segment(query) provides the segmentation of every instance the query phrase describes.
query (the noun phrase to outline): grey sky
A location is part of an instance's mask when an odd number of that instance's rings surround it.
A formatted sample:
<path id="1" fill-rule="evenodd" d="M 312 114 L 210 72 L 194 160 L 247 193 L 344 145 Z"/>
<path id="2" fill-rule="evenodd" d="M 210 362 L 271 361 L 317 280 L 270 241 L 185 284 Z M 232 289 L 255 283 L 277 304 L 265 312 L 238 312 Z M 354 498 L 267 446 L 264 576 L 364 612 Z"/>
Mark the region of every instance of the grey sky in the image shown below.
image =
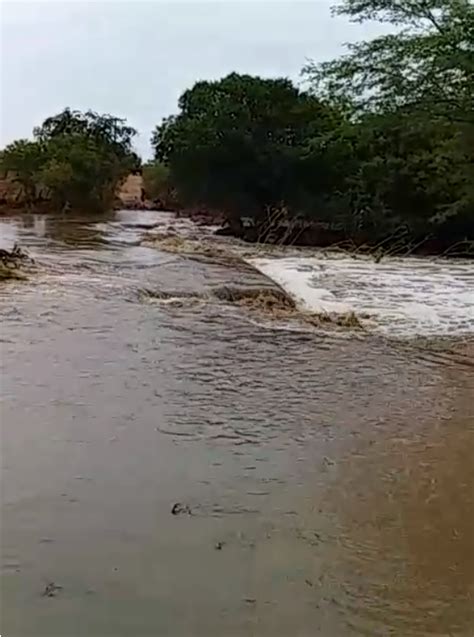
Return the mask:
<path id="1" fill-rule="evenodd" d="M 147 157 L 150 152 L 148 140 L 154 126 L 162 117 L 176 111 L 177 97 L 198 79 L 218 78 L 234 70 L 265 76 L 286 76 L 298 81 L 300 71 L 307 58 L 319 60 L 331 58 L 341 53 L 343 42 L 368 36 L 367 28 L 350 24 L 341 18 L 332 18 L 330 12 L 331 0 L 280 1 L 266 0 L 238 1 L 223 0 L 212 2 L 171 0 L 127 1 L 110 0 L 96 1 L 30 2 L 1 0 L 1 146 L 19 137 L 30 136 L 32 128 L 46 117 L 68 106 L 80 109 L 91 109 L 125 117 L 140 131 L 136 149 Z"/>

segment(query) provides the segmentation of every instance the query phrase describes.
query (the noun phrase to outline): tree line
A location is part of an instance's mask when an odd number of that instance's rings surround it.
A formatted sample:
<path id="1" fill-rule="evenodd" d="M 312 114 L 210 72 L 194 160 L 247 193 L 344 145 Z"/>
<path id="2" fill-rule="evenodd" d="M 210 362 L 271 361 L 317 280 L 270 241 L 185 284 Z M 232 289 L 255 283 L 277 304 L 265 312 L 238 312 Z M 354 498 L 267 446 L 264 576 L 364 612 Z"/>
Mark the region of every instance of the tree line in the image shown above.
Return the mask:
<path id="1" fill-rule="evenodd" d="M 152 133 L 154 160 L 142 167 L 146 188 L 153 199 L 171 198 L 180 205 L 223 211 L 234 228 L 242 227 L 242 219 L 258 233 L 271 219 L 278 219 L 272 237 L 288 236 L 288 227 L 323 227 L 335 230 L 337 236 L 375 244 L 391 236 L 413 244 L 436 240 L 441 246 L 474 239 L 474 9 L 471 0 L 343 0 L 334 11 L 360 22 L 375 20 L 392 25 L 391 31 L 371 40 L 350 45 L 345 55 L 321 64 L 309 63 L 303 70 L 302 87 L 285 78 L 269 79 L 233 73 L 218 81 L 200 81 L 180 96 L 177 114 L 164 119 Z M 118 182 L 140 162 L 131 149 L 135 131 L 117 118 L 67 111 L 44 122 L 32 142 L 16 142 L 2 151 L 2 164 L 16 171 L 29 192 L 41 182 L 49 188 L 58 206 L 102 208 L 109 204 Z"/>
<path id="2" fill-rule="evenodd" d="M 99 212 L 109 209 L 114 203 L 118 184 L 131 172 L 140 168 L 141 161 L 131 146 L 137 132 L 122 119 L 106 114 L 100 114 L 90 111 L 84 113 L 66 108 L 63 112 L 48 118 L 33 131 L 33 140 L 18 140 L 9 145 L 0 154 L 0 164 L 3 172 L 12 172 L 22 189 L 23 201 L 26 207 L 34 206 L 43 198 L 47 200 L 48 208 L 58 211 L 75 210 L 91 212 Z"/>

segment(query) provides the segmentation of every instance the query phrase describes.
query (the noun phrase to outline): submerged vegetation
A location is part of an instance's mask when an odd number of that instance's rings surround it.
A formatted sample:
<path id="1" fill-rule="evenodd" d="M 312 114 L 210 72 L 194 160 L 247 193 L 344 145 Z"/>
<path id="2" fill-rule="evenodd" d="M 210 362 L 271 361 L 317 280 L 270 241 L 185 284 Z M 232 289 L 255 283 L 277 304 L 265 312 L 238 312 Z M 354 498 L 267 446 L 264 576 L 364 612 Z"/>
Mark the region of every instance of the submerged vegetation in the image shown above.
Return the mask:
<path id="1" fill-rule="evenodd" d="M 131 145 L 136 132 L 121 119 L 108 115 L 67 110 L 48 119 L 34 131 L 34 141 L 18 140 L 1 152 L 1 168 L 14 174 L 28 207 L 46 197 L 49 209 L 62 210 L 100 211 L 112 207 L 119 184 L 130 171 L 142 171 L 143 195 L 165 209 L 183 208 L 223 213 L 228 221 L 225 232 L 256 242 L 329 245 L 350 242 L 355 250 L 377 249 L 380 254 L 406 254 L 424 249 L 442 253 L 456 245 L 459 253 L 470 253 L 474 232 L 474 11 L 469 0 L 341 0 L 335 12 L 360 22 L 376 20 L 391 25 L 390 31 L 371 40 L 350 45 L 346 54 L 336 60 L 307 65 L 303 70 L 304 89 L 283 78 L 269 79 L 233 73 L 217 81 L 200 81 L 180 96 L 178 113 L 162 120 L 152 135 L 154 160 L 142 166 Z"/>
<path id="2" fill-rule="evenodd" d="M 0 249 L 0 281 L 11 280 L 25 280 L 27 277 L 24 271 L 35 262 L 29 256 L 19 245 L 15 244 L 12 250 Z"/>

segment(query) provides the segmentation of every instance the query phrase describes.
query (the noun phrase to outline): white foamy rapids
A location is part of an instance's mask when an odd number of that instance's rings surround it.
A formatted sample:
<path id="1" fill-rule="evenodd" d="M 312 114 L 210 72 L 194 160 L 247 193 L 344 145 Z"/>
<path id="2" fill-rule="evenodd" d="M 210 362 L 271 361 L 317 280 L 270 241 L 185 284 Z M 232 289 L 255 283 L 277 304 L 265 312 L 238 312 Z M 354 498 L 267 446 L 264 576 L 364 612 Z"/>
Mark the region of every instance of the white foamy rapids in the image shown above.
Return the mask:
<path id="1" fill-rule="evenodd" d="M 248 259 L 251 264 L 282 287 L 295 301 L 300 310 L 321 313 L 338 314 L 354 311 L 357 315 L 368 314 L 372 320 L 368 322 L 377 330 L 400 336 L 455 336 L 474 333 L 474 267 L 472 263 L 452 260 L 398 259 L 388 259 L 378 264 L 369 259 L 321 255 L 312 257 L 258 258 Z"/>

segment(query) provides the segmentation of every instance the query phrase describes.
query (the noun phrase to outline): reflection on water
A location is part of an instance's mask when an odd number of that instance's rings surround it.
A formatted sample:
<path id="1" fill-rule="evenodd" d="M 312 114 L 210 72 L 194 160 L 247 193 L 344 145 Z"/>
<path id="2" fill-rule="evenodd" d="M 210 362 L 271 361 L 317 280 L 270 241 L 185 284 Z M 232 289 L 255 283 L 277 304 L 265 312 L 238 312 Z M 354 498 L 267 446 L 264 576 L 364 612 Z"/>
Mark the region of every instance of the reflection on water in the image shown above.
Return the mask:
<path id="1" fill-rule="evenodd" d="M 146 225 L 171 223 L 170 215 L 124 213 L 91 221 L 41 218 L 29 225 L 17 220 L 1 221 L 7 248 L 16 237 L 31 248 L 42 267 L 35 282 L 7 284 L 0 291 L 3 380 L 2 385 L 2 634 L 18 636 L 68 636 L 314 635 L 323 637 L 473 635 L 474 554 L 473 381 L 469 343 L 453 344 L 443 354 L 375 337 L 343 338 L 322 333 L 289 331 L 274 323 L 263 327 L 251 322 L 244 308 L 212 303 L 144 304 L 131 290 L 142 287 L 199 293 L 221 283 L 257 284 L 258 275 L 137 246 Z M 175 501 L 188 505 L 192 515 L 170 515 Z M 63 586 L 53 598 L 41 595 L 50 581 Z M 193 231 L 183 221 L 182 232 Z"/>

